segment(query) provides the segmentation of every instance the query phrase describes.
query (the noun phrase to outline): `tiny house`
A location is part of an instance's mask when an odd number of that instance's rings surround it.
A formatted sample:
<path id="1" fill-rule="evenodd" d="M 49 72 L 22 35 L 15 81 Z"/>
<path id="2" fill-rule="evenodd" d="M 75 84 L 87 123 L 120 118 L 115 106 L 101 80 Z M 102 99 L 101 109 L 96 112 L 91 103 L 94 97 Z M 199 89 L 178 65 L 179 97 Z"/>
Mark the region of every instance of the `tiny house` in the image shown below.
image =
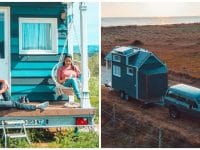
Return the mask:
<path id="1" fill-rule="evenodd" d="M 37 111 L 29 111 L 12 109 L 10 110 L 2 110 L 0 113 L 0 122 L 7 120 L 25 120 L 26 126 L 30 128 L 57 127 L 61 127 L 82 125 L 79 120 L 85 120 L 84 126 L 85 125 L 94 127 L 94 119 L 95 109 L 91 107 L 89 99 L 88 80 L 88 69 L 87 40 L 85 32 L 87 26 L 86 15 L 87 5 L 84 3 L 79 3 L 79 11 L 74 13 L 73 12 L 73 2 L 66 3 L 58 2 L 0 2 L 0 69 L 1 67 L 0 76 L 1 79 L 5 79 L 9 82 L 12 98 L 12 100 L 16 100 L 21 96 L 27 96 L 31 102 L 53 101 L 48 108 L 43 111 L 35 110 Z M 74 108 L 65 108 L 62 100 L 58 102 L 56 101 L 61 99 L 56 95 L 55 88 L 55 84 L 52 78 L 52 69 L 59 62 L 60 56 L 64 55 L 68 53 L 73 54 L 73 43 L 69 40 L 73 39 L 71 33 L 69 35 L 69 25 L 72 21 L 73 15 L 77 15 L 80 12 L 80 27 L 82 32 L 80 33 L 81 39 L 81 53 L 82 69 L 82 76 L 84 83 L 81 90 L 82 94 L 80 107 Z M 65 104 L 68 101 L 64 101 Z M 0 128 L 2 128 L 1 123 Z"/>
<path id="2" fill-rule="evenodd" d="M 11 86 L 11 92 L 13 99 L 17 99 L 21 95 L 27 96 L 31 101 L 35 101 L 56 100 L 58 97 L 55 95 L 54 84 L 51 79 L 51 70 L 58 61 L 64 45 L 67 34 L 68 24 L 70 17 L 62 17 L 63 12 L 67 14 L 67 3 L 55 2 L 45 3 L 47 2 L 14 2 L 10 3 L 2 2 L 0 4 L 0 46 L 1 62 L 0 67 L 3 69 L 0 74 L 1 78 L 8 80 Z M 64 53 L 68 53 L 68 49 L 66 49 Z"/>
<path id="3" fill-rule="evenodd" d="M 111 84 L 112 88 L 120 91 L 121 93 L 121 97 L 124 98 L 128 99 L 130 97 L 147 102 L 157 98 L 162 97 L 165 93 L 167 89 L 168 85 L 167 76 L 167 66 L 154 54 L 144 49 L 136 47 L 127 47 L 123 46 L 121 47 L 115 47 L 109 55 L 110 55 L 111 65 L 112 71 L 111 80 Z M 109 56 L 107 56 L 108 60 Z"/>

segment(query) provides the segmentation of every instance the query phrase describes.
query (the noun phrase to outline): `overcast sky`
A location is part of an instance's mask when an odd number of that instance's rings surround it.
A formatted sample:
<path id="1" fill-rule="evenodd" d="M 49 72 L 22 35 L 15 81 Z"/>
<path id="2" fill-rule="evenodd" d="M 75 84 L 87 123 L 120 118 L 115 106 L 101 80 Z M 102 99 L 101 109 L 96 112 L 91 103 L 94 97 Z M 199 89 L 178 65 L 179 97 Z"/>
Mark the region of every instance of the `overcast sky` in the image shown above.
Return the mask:
<path id="1" fill-rule="evenodd" d="M 102 3 L 101 16 L 104 17 L 160 17 L 179 16 L 200 16 L 200 2 L 153 2 L 108 2 L 104 2 Z"/>

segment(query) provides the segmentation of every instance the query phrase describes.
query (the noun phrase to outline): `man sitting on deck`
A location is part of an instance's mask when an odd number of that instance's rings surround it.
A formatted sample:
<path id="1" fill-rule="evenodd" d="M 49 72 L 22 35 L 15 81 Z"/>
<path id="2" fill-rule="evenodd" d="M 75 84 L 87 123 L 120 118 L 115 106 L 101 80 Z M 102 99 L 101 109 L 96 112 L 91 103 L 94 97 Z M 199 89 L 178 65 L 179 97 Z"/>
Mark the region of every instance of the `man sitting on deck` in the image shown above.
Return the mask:
<path id="1" fill-rule="evenodd" d="M 29 111 L 39 109 L 44 110 L 47 106 L 48 108 L 49 102 L 46 102 L 36 105 L 25 104 L 18 101 L 13 101 L 12 102 L 11 97 L 8 91 L 9 86 L 8 85 L 7 81 L 5 80 L 0 79 L 0 95 L 2 95 L 0 99 L 0 111 L 3 108 L 16 108 L 24 110 L 31 110 Z"/>

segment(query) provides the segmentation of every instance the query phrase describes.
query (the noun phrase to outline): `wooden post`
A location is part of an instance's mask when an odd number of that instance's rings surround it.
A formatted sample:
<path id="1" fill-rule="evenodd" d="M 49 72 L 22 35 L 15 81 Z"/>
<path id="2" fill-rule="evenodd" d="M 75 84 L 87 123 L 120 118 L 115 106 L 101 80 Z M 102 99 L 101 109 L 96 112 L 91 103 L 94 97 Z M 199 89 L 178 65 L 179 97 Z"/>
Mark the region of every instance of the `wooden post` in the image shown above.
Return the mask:
<path id="1" fill-rule="evenodd" d="M 113 110 L 112 108 L 113 114 L 113 118 L 112 119 L 113 123 L 113 127 L 115 127 L 116 117 L 115 111 L 116 107 L 115 103 L 114 105 L 113 103 Z"/>
<path id="2" fill-rule="evenodd" d="M 162 147 L 162 143 L 163 133 L 163 129 L 159 128 L 159 134 L 158 141 L 159 139 L 158 147 L 161 148 Z"/>
<path id="3" fill-rule="evenodd" d="M 68 38 L 68 52 L 66 53 L 71 54 L 72 58 L 73 56 L 73 43 L 74 45 L 73 40 L 73 31 L 74 30 L 70 29 L 70 21 L 73 21 L 70 19 L 75 19 L 73 18 L 67 18 L 68 20 L 67 25 L 68 23 L 68 30 L 71 30 L 69 31 L 68 32 L 68 36 L 67 34 Z M 74 17 L 73 14 L 72 9 L 73 11 L 73 3 L 71 2 L 67 4 L 67 16 L 69 17 L 70 16 Z"/>

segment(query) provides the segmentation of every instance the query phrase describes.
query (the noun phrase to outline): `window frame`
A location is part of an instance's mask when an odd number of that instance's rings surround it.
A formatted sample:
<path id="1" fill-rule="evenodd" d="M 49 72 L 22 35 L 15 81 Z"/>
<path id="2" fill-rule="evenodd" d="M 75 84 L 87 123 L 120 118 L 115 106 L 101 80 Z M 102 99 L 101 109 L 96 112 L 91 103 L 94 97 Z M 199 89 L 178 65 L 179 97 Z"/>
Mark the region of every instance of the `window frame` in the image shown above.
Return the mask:
<path id="1" fill-rule="evenodd" d="M 127 67 L 127 75 L 133 76 L 133 68 L 129 67 Z M 132 72 L 131 74 L 129 70 L 130 70 L 131 68 Z"/>
<path id="2" fill-rule="evenodd" d="M 117 65 L 113 65 L 113 75 L 119 77 L 121 77 L 121 67 Z M 117 68 L 118 68 L 118 69 L 117 70 Z"/>
<path id="3" fill-rule="evenodd" d="M 113 56 L 113 61 L 117 62 L 121 62 L 121 56 L 114 54 L 113 54 L 112 58 Z M 117 59 L 116 60 L 116 58 L 117 58 Z"/>
<path id="4" fill-rule="evenodd" d="M 27 18 L 19 17 L 19 54 L 29 54 L 33 55 L 44 54 L 57 54 L 58 52 L 58 40 L 57 23 L 57 18 Z M 52 49 L 50 50 L 39 50 L 41 49 L 35 50 L 23 50 L 22 47 L 23 43 L 22 45 L 22 24 L 24 23 L 49 23 L 51 24 L 52 34 Z"/>

